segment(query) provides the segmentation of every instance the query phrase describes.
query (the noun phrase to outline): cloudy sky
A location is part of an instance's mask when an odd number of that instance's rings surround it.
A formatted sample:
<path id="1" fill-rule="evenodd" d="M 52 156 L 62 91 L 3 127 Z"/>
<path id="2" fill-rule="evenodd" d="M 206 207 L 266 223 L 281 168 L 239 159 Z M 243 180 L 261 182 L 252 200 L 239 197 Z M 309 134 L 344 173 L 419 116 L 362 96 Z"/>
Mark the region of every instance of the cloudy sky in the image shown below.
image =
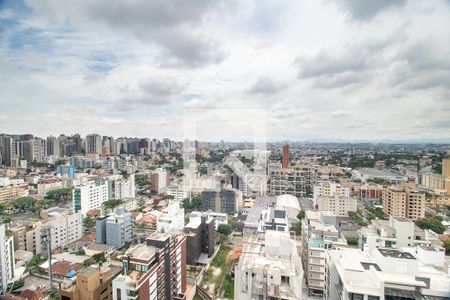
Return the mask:
<path id="1" fill-rule="evenodd" d="M 96 132 L 107 135 L 183 138 L 194 123 L 197 138 L 208 140 L 247 140 L 264 134 L 268 140 L 307 140 L 354 141 L 358 140 L 425 141 L 450 141 L 450 0 L 394 0 L 240 0 L 81 0 L 0 0 L 0 132 L 46 135 Z"/>

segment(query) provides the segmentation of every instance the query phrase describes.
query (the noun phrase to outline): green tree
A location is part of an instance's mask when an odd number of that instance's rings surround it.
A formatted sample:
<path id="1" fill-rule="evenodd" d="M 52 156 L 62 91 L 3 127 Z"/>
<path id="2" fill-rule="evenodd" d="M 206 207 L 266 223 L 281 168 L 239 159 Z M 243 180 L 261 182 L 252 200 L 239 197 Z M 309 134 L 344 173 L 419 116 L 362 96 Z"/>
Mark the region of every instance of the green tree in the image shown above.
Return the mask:
<path id="1" fill-rule="evenodd" d="M 89 217 L 85 217 L 83 221 L 83 224 L 85 232 L 93 232 L 95 228 L 96 224 L 95 220 L 92 218 L 88 216 Z"/>
<path id="2" fill-rule="evenodd" d="M 103 206 L 107 209 L 112 210 L 123 203 L 123 200 L 117 199 L 112 199 L 103 203 Z"/>
<path id="3" fill-rule="evenodd" d="M 230 225 L 226 224 L 220 224 L 217 231 L 221 234 L 225 236 L 227 236 L 231 234 L 232 230 Z"/>
<path id="4" fill-rule="evenodd" d="M 36 201 L 34 198 L 30 197 L 21 197 L 12 201 L 12 203 L 13 207 L 22 211 L 30 210 L 34 209 L 35 203 L 36 205 Z"/>
<path id="5" fill-rule="evenodd" d="M 445 230 L 445 226 L 441 223 L 442 219 L 443 218 L 436 217 L 432 217 L 434 218 L 427 218 L 421 219 L 416 221 L 416 224 L 419 228 L 424 229 L 429 229 L 435 232 L 435 233 L 442 234 Z"/>
<path id="6" fill-rule="evenodd" d="M 358 246 L 358 238 L 354 237 L 346 237 L 347 243 L 350 246 Z"/>
<path id="7" fill-rule="evenodd" d="M 297 217 L 300 221 L 301 220 L 305 217 L 305 211 L 301 210 L 298 214 Z"/>
<path id="8" fill-rule="evenodd" d="M 103 263 L 107 261 L 106 256 L 105 258 L 105 253 L 101 252 L 103 253 L 94 254 L 92 258 L 93 258 L 96 263 Z"/>
<path id="9" fill-rule="evenodd" d="M 443 245 L 447 254 L 450 253 L 450 240 L 444 240 L 443 243 Z"/>
<path id="10" fill-rule="evenodd" d="M 2 203 L 0 203 L 0 215 L 2 215 L 6 209 L 6 206 Z"/>

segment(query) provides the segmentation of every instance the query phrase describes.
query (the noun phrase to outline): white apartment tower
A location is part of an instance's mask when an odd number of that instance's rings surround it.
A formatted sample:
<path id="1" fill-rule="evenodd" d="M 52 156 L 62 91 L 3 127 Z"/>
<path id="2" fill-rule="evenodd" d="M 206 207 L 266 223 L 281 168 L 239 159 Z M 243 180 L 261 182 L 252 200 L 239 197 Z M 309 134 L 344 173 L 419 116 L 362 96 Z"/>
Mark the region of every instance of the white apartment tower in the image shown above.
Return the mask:
<path id="1" fill-rule="evenodd" d="M 101 209 L 102 204 L 108 200 L 109 200 L 109 186 L 108 181 L 100 180 L 93 181 L 89 181 L 83 184 L 74 187 L 73 192 L 73 208 L 74 212 L 81 212 L 84 216 L 87 211 L 95 209 Z"/>

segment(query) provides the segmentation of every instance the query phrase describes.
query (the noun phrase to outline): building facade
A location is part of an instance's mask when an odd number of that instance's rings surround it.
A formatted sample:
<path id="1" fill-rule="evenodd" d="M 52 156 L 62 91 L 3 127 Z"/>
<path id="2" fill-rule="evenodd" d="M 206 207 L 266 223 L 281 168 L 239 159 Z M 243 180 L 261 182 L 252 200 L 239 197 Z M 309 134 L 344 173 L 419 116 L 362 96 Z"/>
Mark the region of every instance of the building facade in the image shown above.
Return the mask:
<path id="1" fill-rule="evenodd" d="M 107 181 L 101 180 L 96 180 L 94 181 L 89 181 L 85 183 L 78 185 L 74 187 L 72 196 L 73 202 L 73 208 L 75 212 L 79 211 L 83 214 L 86 214 L 87 211 L 95 209 L 101 209 L 103 203 L 109 200 L 110 196 L 110 189 Z"/>
<path id="2" fill-rule="evenodd" d="M 403 217 L 414 220 L 420 219 L 425 217 L 426 200 L 426 196 L 424 192 L 420 192 L 411 188 L 404 186 L 392 186 L 386 188 L 383 192 L 383 212 L 390 216 L 399 217 Z"/>
<path id="3" fill-rule="evenodd" d="M 123 208 L 120 207 L 115 210 L 114 214 L 107 217 L 101 217 L 96 219 L 96 239 L 98 243 L 106 244 L 110 245 L 114 245 L 116 249 L 120 249 L 127 245 L 131 244 L 133 237 L 133 229 L 132 225 L 131 214 L 127 212 L 125 212 Z"/>

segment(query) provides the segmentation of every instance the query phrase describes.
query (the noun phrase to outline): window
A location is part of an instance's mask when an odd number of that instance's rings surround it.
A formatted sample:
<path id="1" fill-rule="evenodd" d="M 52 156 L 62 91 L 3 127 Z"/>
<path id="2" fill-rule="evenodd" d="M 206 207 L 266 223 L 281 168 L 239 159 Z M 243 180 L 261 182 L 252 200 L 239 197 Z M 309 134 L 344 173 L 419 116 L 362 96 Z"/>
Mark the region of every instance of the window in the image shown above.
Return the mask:
<path id="1" fill-rule="evenodd" d="M 350 300 L 362 300 L 364 299 L 364 295 L 360 294 L 350 293 Z"/>
<path id="2" fill-rule="evenodd" d="M 122 289 L 118 288 L 116 289 L 117 299 L 117 300 L 121 300 L 121 290 Z"/>
<path id="3" fill-rule="evenodd" d="M 380 298 L 381 297 L 375 296 L 370 296 L 369 294 L 368 299 L 369 300 L 379 300 Z"/>

